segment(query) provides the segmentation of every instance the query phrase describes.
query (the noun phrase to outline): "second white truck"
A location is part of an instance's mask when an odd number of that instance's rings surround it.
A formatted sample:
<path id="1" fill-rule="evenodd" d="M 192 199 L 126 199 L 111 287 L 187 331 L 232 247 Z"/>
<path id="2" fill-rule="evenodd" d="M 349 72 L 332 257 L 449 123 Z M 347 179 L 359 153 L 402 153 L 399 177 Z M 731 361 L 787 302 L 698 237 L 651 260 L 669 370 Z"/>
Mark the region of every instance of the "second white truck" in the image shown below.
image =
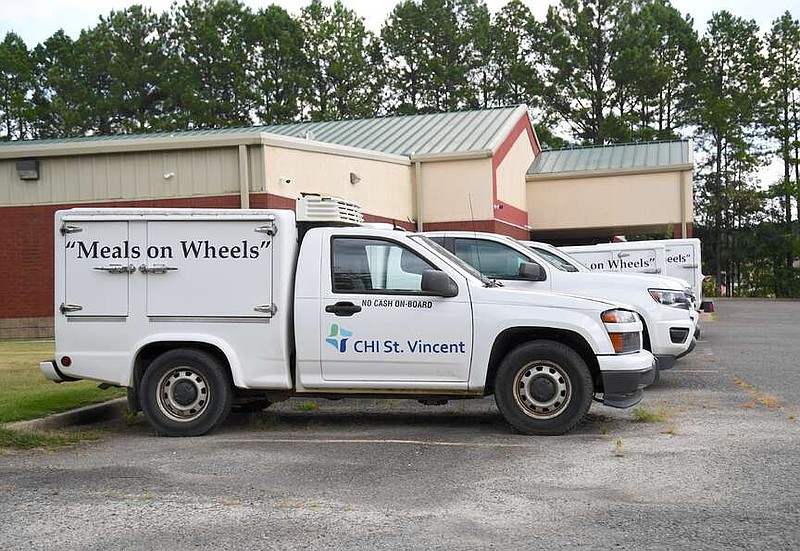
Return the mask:
<path id="1" fill-rule="evenodd" d="M 699 315 L 691 308 L 691 299 L 686 294 L 682 285 L 669 278 L 645 274 L 615 274 L 591 272 L 582 266 L 572 264 L 556 250 L 548 245 L 534 242 L 522 242 L 498 234 L 461 231 L 444 231 L 425 234 L 485 275 L 502 281 L 506 285 L 513 288 L 567 292 L 629 304 L 643 319 L 645 347 L 657 357 L 659 370 L 671 369 L 679 358 L 691 352 L 695 345 L 696 319 Z M 519 274 L 519 266 L 523 263 L 532 263 L 536 269 L 526 274 Z"/>
<path id="2" fill-rule="evenodd" d="M 133 209 L 73 209 L 55 213 L 56 356 L 39 364 L 45 376 L 55 381 L 89 379 L 128 388 L 131 408 L 140 409 L 160 435 L 201 435 L 221 425 L 233 405 L 261 407 L 289 397 L 379 396 L 420 399 L 429 402 L 494 395 L 500 412 L 513 427 L 525 434 L 562 434 L 582 420 L 594 397 L 613 407 L 629 407 L 641 401 L 643 388 L 654 380 L 654 357 L 642 347 L 642 325 L 635 313 L 617 304 L 555 293 L 534 293 L 501 287 L 468 267 L 425 236 L 362 226 L 354 205 L 328 198 L 311 196 L 298 201 L 297 212 L 277 210 Z"/>

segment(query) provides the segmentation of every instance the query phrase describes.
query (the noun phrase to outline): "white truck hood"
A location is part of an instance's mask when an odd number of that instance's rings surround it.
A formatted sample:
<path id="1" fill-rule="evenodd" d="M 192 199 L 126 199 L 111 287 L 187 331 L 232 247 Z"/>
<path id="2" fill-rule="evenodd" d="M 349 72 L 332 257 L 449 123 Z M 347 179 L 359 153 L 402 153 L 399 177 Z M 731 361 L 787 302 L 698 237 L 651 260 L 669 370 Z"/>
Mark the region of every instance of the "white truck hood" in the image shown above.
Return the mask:
<path id="1" fill-rule="evenodd" d="M 600 312 L 616 308 L 635 309 L 631 306 L 617 302 L 612 302 L 594 297 L 584 296 L 575 294 L 552 291 L 541 291 L 498 286 L 500 287 L 475 287 L 471 289 L 473 300 L 485 303 L 493 303 L 505 305 L 523 305 L 547 307 Z"/>
<path id="2" fill-rule="evenodd" d="M 652 288 L 682 291 L 689 285 L 676 278 L 646 274 L 642 274 L 594 272 L 574 272 L 569 274 L 569 277 L 586 284 L 600 285 L 605 287 L 626 288 L 636 287 L 650 289 Z"/>

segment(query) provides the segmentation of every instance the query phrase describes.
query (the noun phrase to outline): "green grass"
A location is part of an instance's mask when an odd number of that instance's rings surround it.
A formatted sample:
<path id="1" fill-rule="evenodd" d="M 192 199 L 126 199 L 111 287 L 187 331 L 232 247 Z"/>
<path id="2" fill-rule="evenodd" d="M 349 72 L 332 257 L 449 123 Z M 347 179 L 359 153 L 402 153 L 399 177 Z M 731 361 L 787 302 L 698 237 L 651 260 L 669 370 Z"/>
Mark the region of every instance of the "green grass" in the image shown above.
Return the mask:
<path id="1" fill-rule="evenodd" d="M 54 358 L 54 341 L 43 340 L 12 340 L 0 341 L 0 420 L 0 424 L 43 417 L 49 414 L 68 410 L 93 403 L 101 402 L 125 395 L 125 389 L 113 388 L 106 390 L 99 389 L 96 382 L 82 381 L 57 384 L 44 378 L 39 369 L 39 361 Z"/>
<path id="2" fill-rule="evenodd" d="M 57 433 L 53 432 L 27 431 L 15 431 L 0 426 L 0 451 L 7 449 L 53 449 L 86 440 L 95 439 L 99 437 L 99 433 L 91 431 Z"/>
<path id="3" fill-rule="evenodd" d="M 633 409 L 633 421 L 639 423 L 660 423 L 666 421 L 669 416 L 669 411 L 663 408 L 651 409 L 643 407 L 638 407 Z"/>
<path id="4" fill-rule="evenodd" d="M 293 409 L 297 411 L 316 411 L 320 409 L 317 403 L 313 401 L 307 401 L 303 402 L 293 403 Z"/>

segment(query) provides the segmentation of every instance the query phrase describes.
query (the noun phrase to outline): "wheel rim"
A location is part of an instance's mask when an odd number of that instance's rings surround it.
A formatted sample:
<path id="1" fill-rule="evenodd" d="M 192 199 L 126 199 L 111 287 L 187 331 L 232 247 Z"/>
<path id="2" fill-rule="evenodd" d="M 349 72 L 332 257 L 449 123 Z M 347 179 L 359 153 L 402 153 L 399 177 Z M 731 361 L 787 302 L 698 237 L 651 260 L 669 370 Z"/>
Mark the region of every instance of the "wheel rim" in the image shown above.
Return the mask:
<path id="1" fill-rule="evenodd" d="M 528 416 L 539 419 L 548 419 L 557 416 L 568 406 L 572 397 L 572 388 L 569 377 L 562 367 L 555 363 L 543 360 L 539 360 L 528 364 L 521 368 L 514 379 L 514 397 L 521 410 Z"/>
<path id="2" fill-rule="evenodd" d="M 171 419 L 180 422 L 188 422 L 196 419 L 204 413 L 208 406 L 210 391 L 208 383 L 202 374 L 188 367 L 178 367 L 171 370 L 161 377 L 157 386 L 157 404 L 162 413 Z"/>

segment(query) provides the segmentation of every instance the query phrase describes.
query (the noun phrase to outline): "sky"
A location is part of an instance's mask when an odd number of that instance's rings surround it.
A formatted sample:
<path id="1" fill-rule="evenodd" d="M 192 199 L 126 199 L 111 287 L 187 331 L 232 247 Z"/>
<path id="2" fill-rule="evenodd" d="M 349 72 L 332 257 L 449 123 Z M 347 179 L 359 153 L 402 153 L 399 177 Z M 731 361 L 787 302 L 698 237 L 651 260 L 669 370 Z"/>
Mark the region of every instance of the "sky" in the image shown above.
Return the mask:
<path id="1" fill-rule="evenodd" d="M 76 38 L 82 29 L 94 26 L 101 15 L 105 16 L 113 9 L 121 9 L 136 3 L 149 6 L 156 12 L 166 11 L 174 0 L 66 0 L 0 0 L 0 37 L 4 37 L 8 31 L 17 32 L 31 48 L 46 39 L 61 28 L 71 37 Z M 725 9 L 738 16 L 755 19 L 764 31 L 768 29 L 773 21 L 788 9 L 796 17 L 800 17 L 800 0 L 682 0 L 672 0 L 671 4 L 684 14 L 689 13 L 694 19 L 696 27 L 701 33 L 713 12 Z M 377 32 L 397 2 L 393 0 L 344 0 L 344 4 L 365 18 L 368 28 Z M 310 0 L 245 0 L 244 3 L 252 7 L 257 7 L 275 3 L 282 6 L 292 14 L 297 14 L 303 6 L 308 4 Z M 523 0 L 531 9 L 537 19 L 542 20 L 549 5 L 556 2 L 545 0 Z M 495 12 L 505 5 L 507 0 L 487 0 L 490 11 Z M 334 0 L 323 0 L 329 5 Z"/>

